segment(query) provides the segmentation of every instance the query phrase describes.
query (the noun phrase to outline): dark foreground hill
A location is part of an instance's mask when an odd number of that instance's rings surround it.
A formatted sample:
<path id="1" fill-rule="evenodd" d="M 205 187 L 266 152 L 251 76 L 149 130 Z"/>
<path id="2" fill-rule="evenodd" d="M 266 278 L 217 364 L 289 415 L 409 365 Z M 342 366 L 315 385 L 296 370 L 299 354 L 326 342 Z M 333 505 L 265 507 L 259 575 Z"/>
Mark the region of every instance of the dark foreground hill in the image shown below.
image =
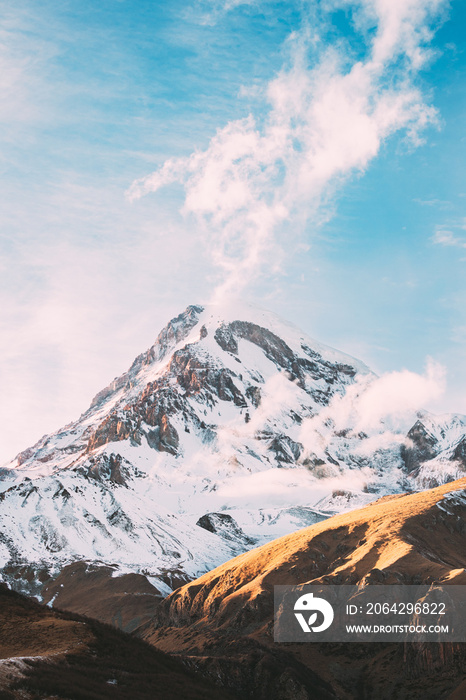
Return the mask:
<path id="1" fill-rule="evenodd" d="M 50 609 L 7 589 L 5 585 L 0 585 L 0 700 L 37 700 L 52 697 L 56 700 L 149 700 L 218 700 L 232 698 L 227 692 L 215 688 L 207 681 L 186 670 L 181 663 L 139 640 L 93 620 Z"/>
<path id="2" fill-rule="evenodd" d="M 399 643 L 307 644 L 278 644 L 273 641 L 273 585 L 293 585 L 306 583 L 357 584 L 466 584 L 466 478 L 422 493 L 384 498 L 362 509 L 336 516 L 241 555 L 176 591 L 159 604 L 155 619 L 142 631 L 143 637 L 159 648 L 184 659 L 218 683 L 243 697 L 258 700 L 318 700 L 332 698 L 344 700 L 463 700 L 466 696 L 466 652 L 464 645 L 448 643 L 410 644 Z"/>

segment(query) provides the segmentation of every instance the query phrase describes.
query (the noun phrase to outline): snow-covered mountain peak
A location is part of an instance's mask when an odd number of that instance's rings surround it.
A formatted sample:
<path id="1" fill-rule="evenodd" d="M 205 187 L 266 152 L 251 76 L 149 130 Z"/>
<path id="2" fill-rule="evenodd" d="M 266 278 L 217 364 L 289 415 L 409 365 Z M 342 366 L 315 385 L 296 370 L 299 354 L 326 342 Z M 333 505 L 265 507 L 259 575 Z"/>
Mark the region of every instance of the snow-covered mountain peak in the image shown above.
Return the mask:
<path id="1" fill-rule="evenodd" d="M 245 367 L 251 381 L 245 389 L 253 397 L 259 395 L 258 386 L 279 372 L 285 372 L 287 376 L 305 389 L 306 378 L 311 381 L 318 404 L 325 403 L 327 398 L 334 393 L 329 387 L 328 381 L 337 392 L 357 375 L 371 375 L 370 370 L 358 360 L 311 339 L 296 327 L 272 313 L 243 301 L 229 304 L 201 306 L 192 304 L 164 327 L 151 347 L 136 358 L 127 372 L 116 378 L 95 396 L 89 408 L 79 420 L 67 426 L 53 436 L 45 436 L 33 448 L 23 451 L 9 467 L 33 468 L 35 473 L 44 473 L 63 468 L 65 460 L 49 460 L 50 452 L 43 449 L 52 444 L 67 453 L 78 451 L 79 442 L 89 438 L 97 424 L 104 421 L 111 412 L 116 416 L 125 406 L 136 403 L 141 395 L 158 388 L 162 392 L 162 384 L 169 382 L 180 385 L 187 382 L 187 371 L 191 376 L 191 387 L 184 389 L 195 395 L 193 382 L 203 384 L 202 378 L 193 376 L 206 371 L 214 381 L 213 372 L 230 386 L 223 391 L 218 386 L 214 392 L 220 400 L 227 400 L 231 393 L 243 408 L 249 403 L 247 397 L 240 398 L 240 390 L 234 387 L 233 377 L 241 375 L 239 364 Z M 96 441 L 91 439 L 90 448 L 96 446 Z M 339 372 L 341 382 L 334 381 Z"/>
<path id="2" fill-rule="evenodd" d="M 321 343 L 305 334 L 300 328 L 276 314 L 251 303 L 240 300 L 235 300 L 229 303 L 210 304 L 202 306 L 188 307 L 184 313 L 173 320 L 177 321 L 192 308 L 197 312 L 198 324 L 206 329 L 205 337 L 212 336 L 218 341 L 220 331 L 226 327 L 233 326 L 233 333 L 236 335 L 241 332 L 241 323 L 245 326 L 249 324 L 264 329 L 281 339 L 292 350 L 299 353 L 303 344 L 311 349 L 325 360 L 334 363 L 349 364 L 362 374 L 370 373 L 369 368 L 359 360 L 344 353 Z M 188 342 L 195 340 L 194 335 Z M 167 328 L 174 322 L 170 321 Z M 236 324 L 236 334 L 234 330 Z"/>

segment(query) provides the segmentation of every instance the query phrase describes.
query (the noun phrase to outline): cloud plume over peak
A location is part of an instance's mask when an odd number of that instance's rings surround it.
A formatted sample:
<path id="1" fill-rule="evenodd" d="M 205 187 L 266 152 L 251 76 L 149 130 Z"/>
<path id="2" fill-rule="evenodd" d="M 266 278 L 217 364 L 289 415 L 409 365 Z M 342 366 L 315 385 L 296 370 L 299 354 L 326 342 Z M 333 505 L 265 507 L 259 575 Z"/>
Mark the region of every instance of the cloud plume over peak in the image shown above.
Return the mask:
<path id="1" fill-rule="evenodd" d="M 290 230 L 301 232 L 304 226 L 331 198 L 336 186 L 350 174 L 363 172 L 379 151 L 382 142 L 395 132 L 404 131 L 415 144 L 419 141 L 419 132 L 436 119 L 436 111 L 426 103 L 413 78 L 428 55 L 427 45 L 431 36 L 429 21 L 445 3 L 440 0 L 362 0 L 357 3 L 343 0 L 327 3 L 328 10 L 351 7 L 356 28 L 365 38 L 367 51 L 364 59 L 355 60 L 342 46 L 322 47 L 312 67 L 308 58 L 310 46 L 319 45 L 306 26 L 288 38 L 291 66 L 284 67 L 264 90 L 264 112 L 230 122 L 216 133 L 205 150 L 198 150 L 186 157 L 169 159 L 155 172 L 133 183 L 127 194 L 133 200 L 175 182 L 182 183 L 185 193 L 183 214 L 195 217 L 221 281 L 215 292 L 216 299 L 238 293 L 263 271 L 278 268 L 285 249 L 293 246 Z"/>

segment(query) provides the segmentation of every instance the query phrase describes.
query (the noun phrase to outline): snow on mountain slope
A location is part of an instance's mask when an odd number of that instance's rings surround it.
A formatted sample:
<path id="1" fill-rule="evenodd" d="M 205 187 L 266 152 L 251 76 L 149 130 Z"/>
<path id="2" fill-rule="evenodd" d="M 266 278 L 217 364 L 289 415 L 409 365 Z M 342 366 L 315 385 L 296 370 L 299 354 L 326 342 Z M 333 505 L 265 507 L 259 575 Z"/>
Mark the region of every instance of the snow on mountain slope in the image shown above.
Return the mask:
<path id="1" fill-rule="evenodd" d="M 142 572 L 164 591 L 173 581 L 193 578 L 248 548 L 320 520 L 333 513 L 364 505 L 381 495 L 443 483 L 464 474 L 466 458 L 466 418 L 447 416 L 437 419 L 424 412 L 398 430 L 383 417 L 363 430 L 356 417 L 358 404 L 378 379 L 363 363 L 306 337 L 300 330 L 270 313 L 248 305 L 234 305 L 229 308 L 190 306 L 162 330 L 151 349 L 137 357 L 130 369 L 96 396 L 88 410 L 78 420 L 26 450 L 2 470 L 3 492 L 0 496 L 0 565 L 5 579 L 19 589 L 39 593 L 44 582 L 70 562 L 80 560 L 117 565 L 120 571 Z"/>

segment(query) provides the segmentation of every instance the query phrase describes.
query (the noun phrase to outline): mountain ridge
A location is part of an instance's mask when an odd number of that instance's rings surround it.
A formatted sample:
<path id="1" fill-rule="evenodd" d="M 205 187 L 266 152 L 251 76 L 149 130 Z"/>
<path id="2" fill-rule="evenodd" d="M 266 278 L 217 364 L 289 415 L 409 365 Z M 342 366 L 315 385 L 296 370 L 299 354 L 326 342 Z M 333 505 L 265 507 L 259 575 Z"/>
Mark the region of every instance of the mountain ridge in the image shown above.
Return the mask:
<path id="1" fill-rule="evenodd" d="M 130 573 L 146 577 L 158 597 L 251 547 L 385 495 L 452 480 L 464 473 L 466 418 L 450 416 L 439 421 L 425 412 L 416 415 L 405 431 L 396 433 L 382 422 L 364 432 L 358 426 L 357 403 L 378 379 L 363 363 L 307 337 L 298 328 L 259 308 L 232 305 L 228 308 L 191 306 L 167 324 L 151 347 L 136 358 L 129 369 L 95 396 L 88 410 L 78 419 L 24 451 L 2 473 L 0 500 L 0 570 L 5 581 L 18 590 L 40 596 L 64 568 L 81 562 L 104 567 L 109 580 Z"/>
<path id="2" fill-rule="evenodd" d="M 380 585 L 429 585 L 434 587 L 466 584 L 464 537 L 466 530 L 466 478 L 427 491 L 382 498 L 364 508 L 334 516 L 325 521 L 280 538 L 241 555 L 178 589 L 159 604 L 153 619 L 139 629 L 140 636 L 158 648 L 182 659 L 189 659 L 192 666 L 217 682 L 220 687 L 227 688 L 253 700 L 278 700 L 293 697 L 309 700 L 323 696 L 347 700 L 366 698 L 408 700 L 452 700 L 462 697 L 466 659 L 464 643 L 318 643 L 278 643 L 274 641 L 274 587 L 278 585 L 299 586 L 309 583 L 320 587 L 324 598 L 326 585 L 356 585 L 360 588 Z M 316 675 L 320 683 L 306 676 L 306 671 Z M 290 612 L 280 608 L 279 614 Z"/>

